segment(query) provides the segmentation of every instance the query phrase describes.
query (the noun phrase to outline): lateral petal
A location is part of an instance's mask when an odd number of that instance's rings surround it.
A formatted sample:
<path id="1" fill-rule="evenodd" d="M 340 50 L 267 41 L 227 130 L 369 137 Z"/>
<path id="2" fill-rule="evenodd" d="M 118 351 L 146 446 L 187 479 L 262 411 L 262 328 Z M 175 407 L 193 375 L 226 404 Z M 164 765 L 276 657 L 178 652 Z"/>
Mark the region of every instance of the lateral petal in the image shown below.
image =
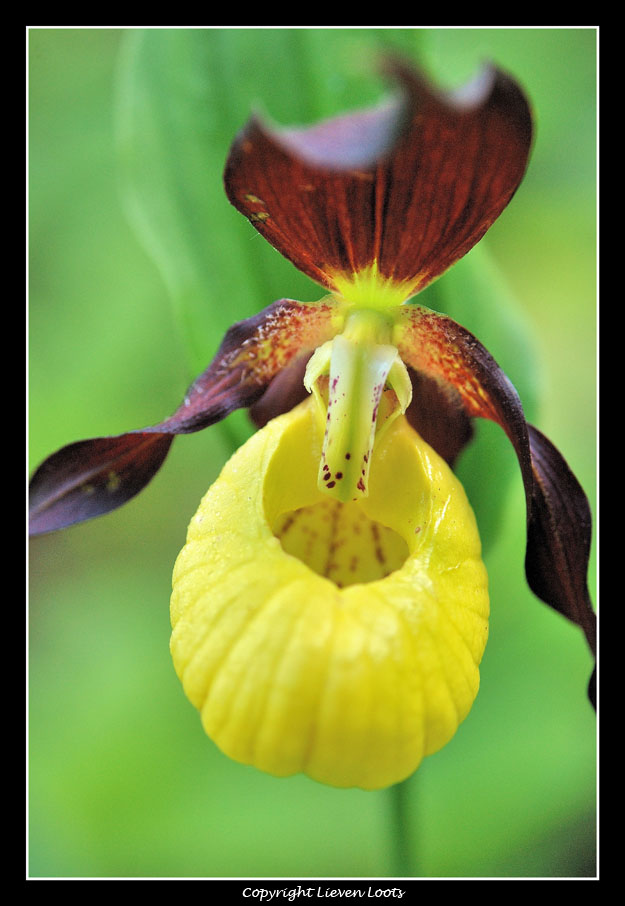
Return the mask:
<path id="1" fill-rule="evenodd" d="M 64 447 L 46 459 L 33 475 L 30 487 L 30 535 L 49 532 L 110 512 L 128 501 L 146 486 L 162 465 L 175 435 L 195 432 L 219 421 L 235 409 L 249 406 L 261 397 L 274 377 L 298 357 L 312 350 L 335 334 L 341 325 L 340 305 L 330 298 L 311 305 L 289 300 L 275 302 L 258 315 L 234 325 L 228 330 L 212 363 L 191 385 L 182 404 L 171 416 L 155 426 L 114 436 L 80 441 Z"/>
<path id="2" fill-rule="evenodd" d="M 447 317 L 421 307 L 409 305 L 397 309 L 397 325 L 394 340 L 403 359 L 409 366 L 435 380 L 451 399 L 460 399 L 468 416 L 487 418 L 501 425 L 515 448 L 522 474 L 526 497 L 528 529 L 526 559 L 526 573 L 529 586 L 539 598 L 582 628 L 593 654 L 595 650 L 595 618 L 587 585 L 592 519 L 586 496 L 561 454 L 545 436 L 526 422 L 521 403 L 515 388 L 484 346 L 468 331 Z"/>
<path id="3" fill-rule="evenodd" d="M 31 479 L 29 493 L 29 534 L 33 536 L 57 530 L 110 512 L 128 501 L 146 486 L 165 460 L 173 439 L 173 434 L 152 433 L 147 431 L 84 440 L 67 445 L 48 457 L 38 468 Z"/>
<path id="4" fill-rule="evenodd" d="M 534 478 L 531 514 L 528 529 L 528 543 L 526 557 L 526 572 L 528 583 L 536 595 L 553 606 L 583 628 L 593 653 L 596 647 L 596 620 L 585 579 L 585 567 L 589 559 L 591 539 L 591 517 L 586 496 L 575 476 L 558 450 L 538 429 L 529 425 L 529 437 Z"/>

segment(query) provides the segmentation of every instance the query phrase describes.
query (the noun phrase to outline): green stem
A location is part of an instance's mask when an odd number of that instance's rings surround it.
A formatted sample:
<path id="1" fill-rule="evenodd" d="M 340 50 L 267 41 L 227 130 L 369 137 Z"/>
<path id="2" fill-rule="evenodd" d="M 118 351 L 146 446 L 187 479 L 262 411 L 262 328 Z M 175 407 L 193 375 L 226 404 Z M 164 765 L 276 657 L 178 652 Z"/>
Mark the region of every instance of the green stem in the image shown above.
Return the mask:
<path id="1" fill-rule="evenodd" d="M 393 862 L 392 869 L 394 877 L 405 878 L 417 876 L 414 854 L 415 848 L 412 830 L 413 825 L 412 816 L 412 799 L 410 785 L 411 777 L 404 781 L 389 788 L 388 795 L 390 800 L 391 822 L 391 829 L 393 848 Z"/>

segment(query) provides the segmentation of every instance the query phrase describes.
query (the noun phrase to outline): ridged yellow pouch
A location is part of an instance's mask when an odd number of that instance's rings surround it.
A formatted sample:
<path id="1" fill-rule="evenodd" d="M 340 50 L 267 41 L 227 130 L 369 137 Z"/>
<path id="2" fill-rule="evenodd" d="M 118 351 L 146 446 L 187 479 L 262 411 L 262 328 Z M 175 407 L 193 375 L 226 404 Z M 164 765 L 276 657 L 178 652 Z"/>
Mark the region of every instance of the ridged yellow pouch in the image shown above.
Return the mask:
<path id="1" fill-rule="evenodd" d="M 486 576 L 475 519 L 461 484 L 443 461 L 400 415 L 376 441 L 370 466 L 368 497 L 347 504 L 327 497 L 317 485 L 323 435 L 312 398 L 291 411 L 269 423 L 234 454 L 202 501 L 189 526 L 187 540 L 175 564 L 171 605 L 173 661 L 187 696 L 199 710 L 206 733 L 229 757 L 281 777 L 301 772 L 332 786 L 377 789 L 399 782 L 415 771 L 423 757 L 446 745 L 470 709 L 479 688 L 478 667 L 487 641 L 489 605 Z"/>

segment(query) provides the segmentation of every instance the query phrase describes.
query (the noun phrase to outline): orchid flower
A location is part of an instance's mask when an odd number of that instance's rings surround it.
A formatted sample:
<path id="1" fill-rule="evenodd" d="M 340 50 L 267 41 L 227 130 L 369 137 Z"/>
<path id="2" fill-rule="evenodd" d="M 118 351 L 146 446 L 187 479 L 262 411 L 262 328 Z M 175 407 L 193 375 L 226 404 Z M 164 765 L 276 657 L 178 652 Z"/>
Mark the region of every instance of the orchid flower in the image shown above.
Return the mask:
<path id="1" fill-rule="evenodd" d="M 160 424 L 123 434 L 71 443 L 46 459 L 31 482 L 31 532 L 49 532 L 111 511 L 138 494 L 162 465 L 175 435 L 199 431 L 245 406 L 260 429 L 235 453 L 200 504 L 175 567 L 171 605 L 173 662 L 189 699 L 199 709 L 208 735 L 232 758 L 280 776 L 301 772 L 328 784 L 376 789 L 400 782 L 452 737 L 478 694 L 480 662 L 488 636 L 488 584 L 475 517 L 451 466 L 471 436 L 473 418 L 489 418 L 505 430 L 519 461 L 527 503 L 526 578 L 535 595 L 581 627 L 594 652 L 595 620 L 586 582 L 592 523 L 586 496 L 561 455 L 540 431 L 527 423 L 516 389 L 478 339 L 448 317 L 414 303 L 414 297 L 471 249 L 509 203 L 525 174 L 532 143 L 532 118 L 527 100 L 513 78 L 491 66 L 460 92 L 444 96 L 408 65 L 394 60 L 387 67 L 401 89 L 390 102 L 304 128 L 280 129 L 254 115 L 234 140 L 223 176 L 228 199 L 275 248 L 326 291 L 316 304 L 284 298 L 229 329 L 211 364 L 192 384 L 179 408 Z"/>

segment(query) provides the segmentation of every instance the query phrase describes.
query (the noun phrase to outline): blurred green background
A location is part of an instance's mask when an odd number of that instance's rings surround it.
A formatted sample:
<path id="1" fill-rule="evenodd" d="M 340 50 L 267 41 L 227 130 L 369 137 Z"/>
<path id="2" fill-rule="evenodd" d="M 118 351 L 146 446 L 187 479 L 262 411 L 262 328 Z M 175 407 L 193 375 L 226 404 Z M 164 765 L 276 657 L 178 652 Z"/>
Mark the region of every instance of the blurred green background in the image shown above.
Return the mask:
<path id="1" fill-rule="evenodd" d="M 226 327 L 283 296 L 310 301 L 324 294 L 265 243 L 225 199 L 220 178 L 230 141 L 255 106 L 284 124 L 304 123 L 376 101 L 388 88 L 371 72 L 380 49 L 398 49 L 447 86 L 459 85 L 487 58 L 513 73 L 525 87 L 537 116 L 537 137 L 528 173 L 513 201 L 477 248 L 422 296 L 423 303 L 450 314 L 477 334 L 518 386 L 532 420 L 558 445 L 594 503 L 596 435 L 596 287 L 595 266 L 596 34 L 594 29 L 33 29 L 29 31 L 30 468 L 68 441 L 153 425 L 175 409 L 191 379 L 209 362 Z M 29 802 L 29 870 L 31 877 L 386 877 L 396 872 L 392 794 L 332 790 L 301 777 L 278 780 L 227 760 L 204 735 L 198 715 L 184 697 L 168 656 L 170 576 L 189 518 L 230 452 L 250 432 L 245 413 L 234 413 L 223 425 L 176 440 L 165 466 L 148 488 L 120 511 L 70 530 L 33 540 L 30 547 Z M 592 661 L 580 631 L 536 600 L 524 585 L 524 498 L 513 452 L 498 428 L 486 423 L 459 467 L 482 529 L 491 583 L 492 618 L 479 698 L 452 743 L 426 761 L 406 784 L 410 874 L 425 877 L 575 877 L 595 875 L 595 716 L 584 695 Z"/>

